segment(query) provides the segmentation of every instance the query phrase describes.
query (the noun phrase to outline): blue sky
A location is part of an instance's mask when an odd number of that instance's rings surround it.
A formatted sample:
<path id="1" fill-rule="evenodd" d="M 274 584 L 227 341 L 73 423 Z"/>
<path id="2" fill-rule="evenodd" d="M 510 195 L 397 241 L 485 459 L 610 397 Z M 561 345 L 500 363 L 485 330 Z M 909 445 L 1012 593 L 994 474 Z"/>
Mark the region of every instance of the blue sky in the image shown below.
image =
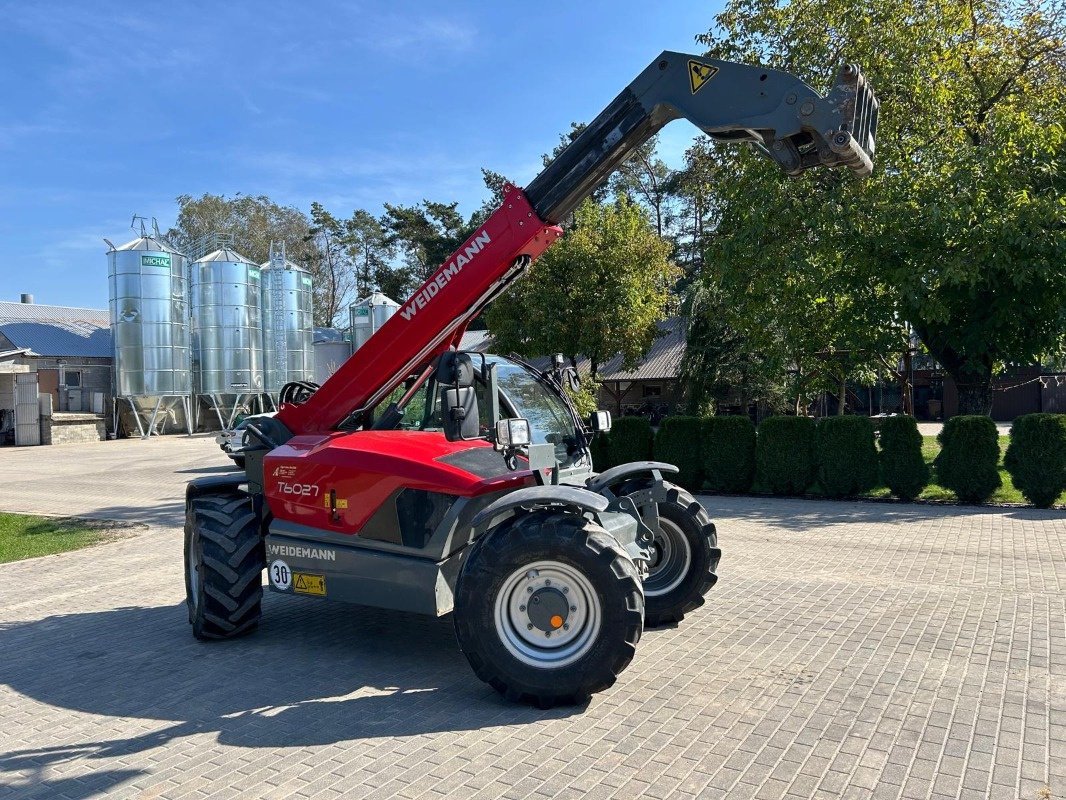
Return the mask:
<path id="1" fill-rule="evenodd" d="M 684 0 L 543 3 L 346 3 L 340 2 L 260 3 L 0 2 L 0 300 L 17 300 L 20 292 L 32 292 L 39 303 L 107 307 L 105 238 L 127 241 L 131 214 L 155 216 L 164 230 L 173 222 L 178 194 L 261 194 L 306 210 L 315 199 L 342 216 L 359 206 L 380 214 L 382 204 L 456 199 L 467 213 L 483 200 L 482 165 L 527 184 L 571 120 L 590 120 L 662 49 L 699 52 L 693 36 L 708 29 L 721 3 Z M 662 133 L 662 156 L 676 165 L 696 130 L 679 121 Z"/>

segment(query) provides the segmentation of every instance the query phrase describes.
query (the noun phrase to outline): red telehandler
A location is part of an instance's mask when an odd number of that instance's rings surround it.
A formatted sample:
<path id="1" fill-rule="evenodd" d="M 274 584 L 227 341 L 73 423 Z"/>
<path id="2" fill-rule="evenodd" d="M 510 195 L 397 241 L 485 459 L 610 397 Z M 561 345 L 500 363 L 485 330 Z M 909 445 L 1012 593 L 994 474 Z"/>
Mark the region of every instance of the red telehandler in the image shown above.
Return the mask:
<path id="1" fill-rule="evenodd" d="M 645 460 L 594 473 L 588 443 L 611 424 L 607 411 L 581 420 L 564 389 L 578 380 L 558 356 L 543 373 L 516 359 L 458 350 L 465 327 L 563 233 L 557 224 L 606 179 L 619 163 L 669 121 L 684 116 L 715 139 L 752 143 L 791 176 L 816 166 L 845 166 L 862 178 L 872 172 L 878 101 L 857 67 L 843 66 L 827 98 L 788 73 L 664 51 L 524 190 L 509 186 L 502 205 L 324 385 L 287 384 L 277 416 L 250 424 L 245 472 L 193 480 L 186 492 L 185 572 L 189 618 L 196 638 L 225 639 L 249 632 L 259 624 L 265 568 L 273 591 L 432 615 L 453 614 L 458 643 L 477 675 L 510 699 L 548 705 L 580 702 L 612 685 L 631 660 L 644 626 L 675 622 L 704 601 L 720 557 L 714 526 L 698 501 L 663 477 L 678 471 L 673 465 Z"/>

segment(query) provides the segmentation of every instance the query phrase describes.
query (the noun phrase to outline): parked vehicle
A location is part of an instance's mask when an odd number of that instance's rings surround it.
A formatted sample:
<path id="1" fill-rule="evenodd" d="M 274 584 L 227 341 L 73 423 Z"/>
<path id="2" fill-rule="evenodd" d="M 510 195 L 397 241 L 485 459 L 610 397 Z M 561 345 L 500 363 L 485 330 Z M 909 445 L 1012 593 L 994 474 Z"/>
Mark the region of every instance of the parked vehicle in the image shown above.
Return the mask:
<path id="1" fill-rule="evenodd" d="M 248 423 L 254 420 L 268 418 L 275 416 L 276 412 L 265 412 L 261 414 L 251 415 L 243 420 L 231 430 L 220 432 L 216 437 L 216 441 L 224 453 L 234 461 L 235 465 L 241 469 L 245 468 L 245 456 L 239 451 L 248 444 Z"/>

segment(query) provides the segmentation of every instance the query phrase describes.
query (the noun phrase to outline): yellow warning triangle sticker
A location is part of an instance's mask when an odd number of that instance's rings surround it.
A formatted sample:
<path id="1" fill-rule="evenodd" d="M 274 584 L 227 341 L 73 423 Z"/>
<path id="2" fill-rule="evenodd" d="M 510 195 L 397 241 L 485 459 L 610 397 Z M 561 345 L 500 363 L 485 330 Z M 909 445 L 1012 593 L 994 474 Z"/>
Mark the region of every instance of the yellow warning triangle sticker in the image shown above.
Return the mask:
<path id="1" fill-rule="evenodd" d="M 720 71 L 718 67 L 704 64 L 694 60 L 689 60 L 688 63 L 691 91 L 693 95 Z"/>
<path id="2" fill-rule="evenodd" d="M 302 590 L 306 590 L 308 587 L 303 575 L 297 575 L 295 582 L 295 589 Z"/>

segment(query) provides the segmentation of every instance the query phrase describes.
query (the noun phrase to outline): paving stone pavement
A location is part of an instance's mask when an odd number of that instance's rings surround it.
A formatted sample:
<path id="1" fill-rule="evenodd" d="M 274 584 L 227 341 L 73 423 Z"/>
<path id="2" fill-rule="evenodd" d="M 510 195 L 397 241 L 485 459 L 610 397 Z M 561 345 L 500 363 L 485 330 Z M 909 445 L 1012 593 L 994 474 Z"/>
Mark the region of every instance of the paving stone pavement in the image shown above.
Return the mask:
<path id="1" fill-rule="evenodd" d="M 552 798 L 1062 798 L 1066 792 L 1066 513 L 1046 511 L 703 497 L 718 525 L 724 554 L 719 583 L 704 606 L 675 628 L 646 631 L 635 660 L 616 685 L 585 708 L 544 711 L 508 704 L 475 678 L 455 646 L 451 622 L 267 594 L 262 629 L 239 641 L 204 644 L 191 639 L 182 604 L 180 493 L 184 480 L 226 468 L 209 438 L 175 438 L 154 442 L 120 442 L 0 451 L 0 509 L 96 514 L 151 523 L 147 533 L 89 550 L 0 566 L 0 798 L 226 798 Z"/>

